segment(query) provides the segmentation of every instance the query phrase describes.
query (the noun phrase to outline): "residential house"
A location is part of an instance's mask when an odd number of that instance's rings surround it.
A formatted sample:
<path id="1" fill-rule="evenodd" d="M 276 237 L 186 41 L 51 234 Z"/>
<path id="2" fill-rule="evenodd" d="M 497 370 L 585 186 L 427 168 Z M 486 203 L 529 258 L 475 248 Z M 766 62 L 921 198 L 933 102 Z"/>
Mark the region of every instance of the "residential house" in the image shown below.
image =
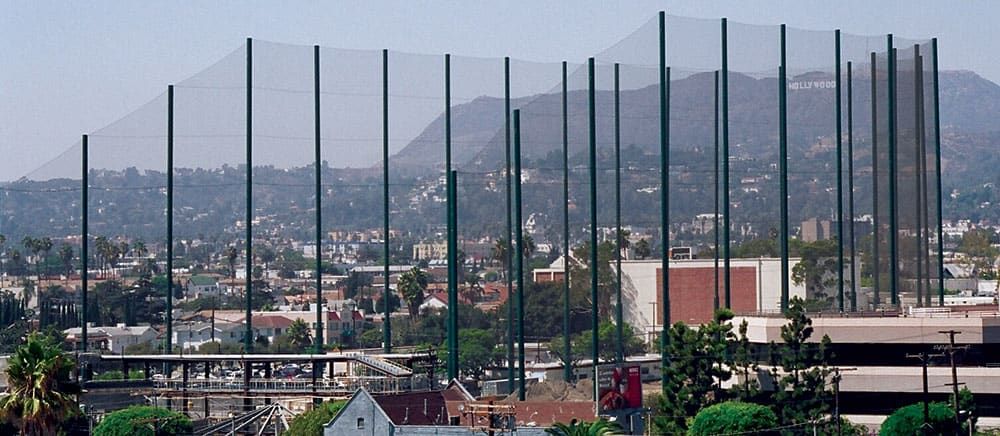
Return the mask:
<path id="1" fill-rule="evenodd" d="M 127 347 L 134 345 L 151 343 L 155 341 L 158 335 L 157 331 L 148 325 L 138 326 L 126 326 L 123 322 L 113 326 L 89 326 L 87 340 L 89 349 L 107 351 L 114 354 L 122 354 Z M 82 327 L 75 327 L 64 330 L 66 341 L 76 347 L 82 339 Z"/>
<path id="2" fill-rule="evenodd" d="M 574 419 L 592 421 L 596 419 L 595 404 L 591 401 L 558 401 L 495 402 L 477 401 L 457 382 L 452 381 L 445 390 L 382 395 L 372 395 L 363 389 L 358 390 L 347 403 L 324 428 L 324 435 L 381 435 L 390 434 L 398 436 L 423 435 L 458 435 L 467 436 L 487 434 L 486 428 L 490 427 L 504 434 L 541 436 L 556 423 L 567 423 Z"/>
<path id="3" fill-rule="evenodd" d="M 387 395 L 372 395 L 363 389 L 359 389 L 348 402 L 324 428 L 324 434 L 328 436 L 353 435 L 394 435 L 398 436 L 436 434 L 470 434 L 469 428 L 459 426 L 461 419 L 460 405 L 476 399 L 458 383 L 453 380 L 444 391 L 421 391 Z M 452 432 L 450 427 L 461 432 Z"/>
<path id="4" fill-rule="evenodd" d="M 219 296 L 222 291 L 222 286 L 219 281 L 219 277 L 211 275 L 193 275 L 187 280 L 185 298 L 194 299 L 209 296 Z"/>
<path id="5" fill-rule="evenodd" d="M 212 322 L 197 321 L 193 322 L 175 323 L 172 332 L 172 339 L 174 346 L 184 349 L 197 349 L 206 343 L 213 342 L 224 344 L 237 344 L 242 343 L 244 325 L 241 323 L 235 323 L 215 320 L 214 327 Z"/>

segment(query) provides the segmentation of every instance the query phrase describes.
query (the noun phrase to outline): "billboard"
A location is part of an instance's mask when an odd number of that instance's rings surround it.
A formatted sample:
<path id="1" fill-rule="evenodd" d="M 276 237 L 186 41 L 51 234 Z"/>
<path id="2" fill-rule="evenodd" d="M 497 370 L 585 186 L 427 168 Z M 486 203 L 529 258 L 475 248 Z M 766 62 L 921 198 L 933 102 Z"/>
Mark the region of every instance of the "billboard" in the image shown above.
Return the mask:
<path id="1" fill-rule="evenodd" d="M 608 365 L 600 366 L 598 370 L 598 412 L 602 413 L 617 410 L 633 409 L 642 407 L 642 386 L 640 365 Z"/>

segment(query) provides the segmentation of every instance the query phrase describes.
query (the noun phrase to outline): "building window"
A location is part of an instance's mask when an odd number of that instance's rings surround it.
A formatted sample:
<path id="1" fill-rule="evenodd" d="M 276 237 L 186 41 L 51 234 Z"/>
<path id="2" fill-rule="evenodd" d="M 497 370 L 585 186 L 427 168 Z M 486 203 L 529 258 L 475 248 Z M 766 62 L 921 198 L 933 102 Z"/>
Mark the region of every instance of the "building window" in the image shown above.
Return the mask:
<path id="1" fill-rule="evenodd" d="M 364 418 L 357 418 L 357 429 L 364 429 L 365 427 L 365 423 Z"/>

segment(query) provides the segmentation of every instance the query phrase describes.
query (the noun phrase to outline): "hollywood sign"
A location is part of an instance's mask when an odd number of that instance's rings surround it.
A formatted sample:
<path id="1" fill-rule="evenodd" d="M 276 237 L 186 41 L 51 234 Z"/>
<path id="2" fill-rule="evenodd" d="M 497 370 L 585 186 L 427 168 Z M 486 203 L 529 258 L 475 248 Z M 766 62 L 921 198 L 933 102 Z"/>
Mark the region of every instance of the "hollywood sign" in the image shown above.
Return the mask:
<path id="1" fill-rule="evenodd" d="M 822 89 L 836 89 L 836 80 L 818 80 L 816 81 L 793 81 L 788 83 L 788 89 L 794 91 L 799 90 Z"/>

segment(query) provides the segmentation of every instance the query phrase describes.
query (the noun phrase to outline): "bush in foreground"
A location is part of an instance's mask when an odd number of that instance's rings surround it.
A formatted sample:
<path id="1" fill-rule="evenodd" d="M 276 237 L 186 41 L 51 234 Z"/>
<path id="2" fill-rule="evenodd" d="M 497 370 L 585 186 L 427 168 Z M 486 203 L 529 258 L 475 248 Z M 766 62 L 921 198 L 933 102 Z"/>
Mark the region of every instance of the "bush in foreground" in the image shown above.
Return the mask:
<path id="1" fill-rule="evenodd" d="M 315 436 L 323 434 L 323 426 L 331 421 L 336 414 L 344 407 L 347 401 L 330 401 L 322 403 L 314 408 L 314 409 L 296 416 L 290 423 L 289 430 L 284 434 L 287 436 Z"/>
<path id="2" fill-rule="evenodd" d="M 778 427 L 778 421 L 776 416 L 770 408 L 757 404 L 732 401 L 709 406 L 701 410 L 695 417 L 687 433 L 690 436 L 729 434 L 772 434 L 767 431 Z"/>
<path id="3" fill-rule="evenodd" d="M 921 434 L 924 421 L 922 403 L 917 403 L 898 409 L 885 420 L 880 428 L 879 434 L 883 436 L 907 436 Z M 925 434 L 943 435 L 956 433 L 953 410 L 947 404 L 934 402 L 929 404 L 929 419 L 930 431 Z"/>
<path id="4" fill-rule="evenodd" d="M 107 415 L 94 430 L 94 436 L 150 436 L 188 434 L 193 430 L 192 422 L 185 415 L 162 408 L 147 406 L 131 406 L 131 407 L 113 412 Z"/>

